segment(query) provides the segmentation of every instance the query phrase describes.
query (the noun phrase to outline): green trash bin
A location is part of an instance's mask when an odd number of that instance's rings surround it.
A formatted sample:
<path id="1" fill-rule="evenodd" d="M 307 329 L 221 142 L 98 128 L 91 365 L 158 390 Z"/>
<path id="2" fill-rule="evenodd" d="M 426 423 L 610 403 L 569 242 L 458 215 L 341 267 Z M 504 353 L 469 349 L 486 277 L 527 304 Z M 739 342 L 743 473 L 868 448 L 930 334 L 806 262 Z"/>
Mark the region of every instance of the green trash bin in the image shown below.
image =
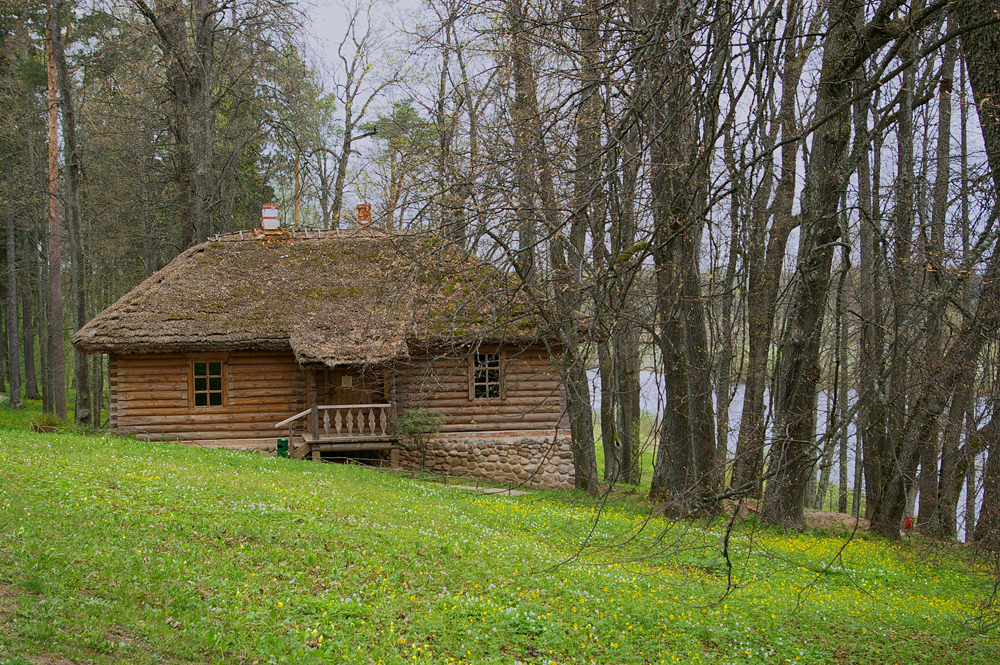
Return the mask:
<path id="1" fill-rule="evenodd" d="M 288 458 L 288 450 L 289 444 L 288 439 L 284 438 L 277 438 L 277 457 L 282 458 Z"/>

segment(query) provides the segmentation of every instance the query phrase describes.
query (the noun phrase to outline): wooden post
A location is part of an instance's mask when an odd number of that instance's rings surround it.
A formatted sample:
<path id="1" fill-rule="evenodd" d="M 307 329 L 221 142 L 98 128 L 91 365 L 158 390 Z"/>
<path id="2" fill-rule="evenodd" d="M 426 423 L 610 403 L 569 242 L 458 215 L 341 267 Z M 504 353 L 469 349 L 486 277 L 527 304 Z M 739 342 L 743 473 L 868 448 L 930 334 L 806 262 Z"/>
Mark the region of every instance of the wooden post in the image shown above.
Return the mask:
<path id="1" fill-rule="evenodd" d="M 385 378 L 384 389 L 384 400 L 390 404 L 388 417 L 392 423 L 397 419 L 397 404 L 396 385 L 395 374 L 391 371 L 387 371 Z"/>
<path id="2" fill-rule="evenodd" d="M 311 382 L 310 392 L 311 404 L 311 427 L 313 439 L 313 443 L 319 440 L 319 425 L 317 399 L 317 387 L 316 374 L 315 370 L 310 372 Z"/>

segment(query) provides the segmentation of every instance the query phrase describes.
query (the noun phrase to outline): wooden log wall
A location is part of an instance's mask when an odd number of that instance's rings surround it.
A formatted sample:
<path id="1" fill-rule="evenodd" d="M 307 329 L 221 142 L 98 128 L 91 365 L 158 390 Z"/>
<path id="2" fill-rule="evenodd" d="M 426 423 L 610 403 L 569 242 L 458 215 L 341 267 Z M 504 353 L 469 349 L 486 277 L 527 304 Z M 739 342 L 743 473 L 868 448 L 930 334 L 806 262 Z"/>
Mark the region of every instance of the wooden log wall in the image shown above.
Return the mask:
<path id="1" fill-rule="evenodd" d="M 470 352 L 443 351 L 413 354 L 410 360 L 397 368 L 396 393 L 398 414 L 403 415 L 409 409 L 422 407 L 443 413 L 446 419 L 441 432 L 477 432 L 542 430 L 570 427 L 565 412 L 565 395 L 558 369 L 544 347 L 519 348 L 511 346 L 501 347 L 504 395 L 498 399 L 470 399 Z M 479 349 L 481 353 L 494 353 L 497 347 Z"/>
<path id="2" fill-rule="evenodd" d="M 242 351 L 226 354 L 163 354 L 110 356 L 111 425 L 120 432 L 146 438 L 218 443 L 224 445 L 260 444 L 288 434 L 273 428 L 275 423 L 306 408 L 306 386 L 304 374 L 291 353 Z M 189 380 L 190 362 L 201 360 L 225 360 L 224 380 L 226 388 L 222 406 L 192 406 Z"/>

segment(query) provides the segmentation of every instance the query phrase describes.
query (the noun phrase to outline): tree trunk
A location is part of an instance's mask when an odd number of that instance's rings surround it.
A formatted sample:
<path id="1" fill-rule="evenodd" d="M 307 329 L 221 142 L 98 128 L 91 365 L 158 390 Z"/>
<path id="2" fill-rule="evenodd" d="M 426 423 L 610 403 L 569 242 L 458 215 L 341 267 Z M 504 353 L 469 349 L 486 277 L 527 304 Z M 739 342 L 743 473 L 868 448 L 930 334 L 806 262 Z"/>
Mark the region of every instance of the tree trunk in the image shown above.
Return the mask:
<path id="1" fill-rule="evenodd" d="M 641 409 L 640 356 L 638 346 L 638 336 L 631 322 L 626 322 L 620 329 L 614 340 L 614 369 L 616 376 L 613 384 L 617 390 L 618 419 L 616 430 L 620 446 L 618 455 L 621 462 L 620 481 L 634 485 L 639 484 L 641 475 L 640 440 Z"/>
<path id="2" fill-rule="evenodd" d="M 967 459 L 966 482 L 965 529 L 965 542 L 967 543 L 975 541 L 975 533 L 977 522 L 977 512 L 978 480 L 977 476 L 978 472 L 976 465 L 976 455 L 970 452 Z"/>
<path id="3" fill-rule="evenodd" d="M 19 347 L 18 304 L 18 294 L 17 275 L 15 259 L 15 250 L 14 223 L 13 214 L 7 213 L 6 218 L 7 291 L 7 307 L 8 311 L 7 330 L 8 365 L 9 370 L 10 398 L 9 409 L 19 409 L 23 407 L 21 391 Z"/>
<path id="4" fill-rule="evenodd" d="M 987 341 L 986 330 L 995 330 L 1000 323 L 1000 240 L 994 246 L 983 277 L 982 288 L 974 316 L 955 336 L 956 340 L 949 352 L 931 367 L 927 368 L 929 378 L 914 401 L 912 409 L 913 416 L 904 434 L 889 476 L 882 488 L 880 501 L 875 510 L 871 528 L 887 538 L 898 538 L 898 528 L 906 509 L 905 500 L 919 460 L 920 450 L 937 435 L 939 418 L 960 381 L 974 370 L 975 364 Z"/>
<path id="5" fill-rule="evenodd" d="M 816 510 L 825 510 L 825 503 L 829 487 L 833 461 L 833 457 L 837 447 L 838 437 L 828 436 L 827 440 L 822 452 L 821 461 L 819 465 L 820 476 L 819 481 L 816 485 L 815 494 L 810 502 L 808 494 L 806 500 L 806 505 Z"/>
<path id="6" fill-rule="evenodd" d="M 59 103 L 57 89 L 57 77 L 54 50 L 54 44 L 60 29 L 60 17 L 49 0 L 46 32 L 49 117 L 49 227 L 50 231 L 49 274 L 49 308 L 50 313 L 48 343 L 48 359 L 51 370 L 51 405 L 58 418 L 65 420 L 67 416 L 64 351 L 63 344 L 60 238 L 61 234 L 58 198 L 58 121 Z"/>
<path id="7" fill-rule="evenodd" d="M 963 377 L 971 372 L 986 342 L 985 330 L 994 330 L 1000 322 L 997 304 L 1000 300 L 1000 241 L 994 245 L 984 273 L 979 298 L 974 317 L 957 333 L 955 342 L 947 354 L 927 370 L 929 378 L 914 402 L 911 420 L 895 458 L 892 474 L 883 487 L 881 500 L 876 508 L 872 525 L 873 530 L 889 538 L 898 537 L 898 525 L 906 509 L 905 502 L 909 481 L 916 469 L 920 453 L 937 435 L 939 418 Z M 995 188 L 1000 181 L 1000 82 L 995 75 L 1000 69 L 1000 26 L 992 22 L 1000 8 L 1000 1 L 978 2 L 965 0 L 952 6 L 950 16 L 956 19 L 962 28 L 968 29 L 980 24 L 988 25 L 963 35 L 962 44 L 973 92 L 978 105 L 986 152 Z"/>
<path id="8" fill-rule="evenodd" d="M 984 547 L 995 552 L 1000 552 L 1000 445 L 994 428 L 993 439 L 990 445 L 988 459 L 983 474 L 984 499 L 975 532 L 975 541 Z"/>
<path id="9" fill-rule="evenodd" d="M 841 234 L 838 206 L 846 184 L 843 161 L 850 136 L 850 115 L 848 111 L 853 70 L 843 69 L 858 28 L 856 22 L 860 2 L 844 0 L 834 12 L 826 42 L 816 104 L 817 116 L 831 119 L 815 133 L 807 180 L 808 207 L 804 205 L 798 269 L 779 361 L 779 382 L 775 404 L 775 437 L 769 454 L 769 467 L 773 475 L 765 489 L 762 515 L 766 520 L 787 527 L 800 528 L 804 526 L 804 503 L 806 486 L 816 460 L 814 445 L 816 387 L 819 380 L 819 351 L 834 247 Z"/>
<path id="10" fill-rule="evenodd" d="M 48 316 L 50 309 L 48 303 L 49 290 L 48 252 L 49 245 L 46 234 L 43 229 L 39 237 L 35 236 L 33 245 L 39 248 L 37 252 L 32 252 L 36 259 L 34 266 L 35 272 L 33 281 L 37 286 L 37 298 L 35 311 L 39 313 L 35 324 L 38 330 L 39 343 L 38 347 L 41 372 L 40 376 L 42 391 L 43 412 L 48 414 L 53 412 L 52 375 L 48 352 L 49 348 L 49 332 Z"/>
<path id="11" fill-rule="evenodd" d="M 790 232 L 799 225 L 799 219 L 792 215 L 798 172 L 799 141 L 794 139 L 800 130 L 797 112 L 799 82 L 811 47 L 796 48 L 794 38 L 800 22 L 801 2 L 789 2 L 789 14 L 784 34 L 785 48 L 781 77 L 782 95 L 775 126 L 780 128 L 783 145 L 781 149 L 781 172 L 772 207 L 768 208 L 772 164 L 765 178 L 768 185 L 759 189 L 754 198 L 746 252 L 747 274 L 747 372 L 741 421 L 733 469 L 732 487 L 737 488 L 754 484 L 754 495 L 759 495 L 766 435 L 765 426 L 765 388 L 768 376 L 767 362 L 771 347 L 772 333 L 787 242 Z M 768 235 L 767 222 L 771 217 L 773 221 Z M 774 145 L 773 135 L 768 144 Z"/>
<path id="12" fill-rule="evenodd" d="M 850 410 L 849 401 L 849 379 L 847 348 L 849 344 L 846 319 L 844 318 L 841 324 L 844 330 L 842 334 L 843 342 L 840 349 L 841 380 L 840 395 L 838 401 L 838 421 L 840 426 L 838 452 L 838 491 L 837 512 L 847 513 L 848 483 L 848 458 L 849 436 L 848 419 Z M 856 459 L 854 463 L 860 467 L 860 460 Z"/>
<path id="13" fill-rule="evenodd" d="M 593 428 L 589 389 L 585 366 L 582 359 L 577 354 L 578 344 L 566 331 L 564 325 L 563 338 L 568 343 L 564 343 L 563 358 L 564 375 L 566 383 L 568 415 L 570 419 L 576 488 L 586 490 L 592 497 L 598 494 L 598 476 L 594 444 Z"/>
<path id="14" fill-rule="evenodd" d="M 968 380 L 963 380 L 952 399 L 942 437 L 942 450 L 938 483 L 936 489 L 938 497 L 932 532 L 935 536 L 948 540 L 954 540 L 957 534 L 957 503 L 961 488 L 960 465 L 960 451 L 959 444 L 966 413 L 971 404 L 972 392 Z"/>
<path id="15" fill-rule="evenodd" d="M 859 0 L 842 0 L 829 7 L 829 24 L 816 99 L 816 116 L 828 119 L 815 133 L 803 197 L 803 221 L 798 268 L 779 360 L 774 439 L 769 456 L 770 469 L 773 474 L 765 490 L 762 517 L 771 523 L 802 529 L 805 487 L 816 459 L 814 440 L 816 392 L 820 376 L 819 353 L 834 249 L 842 235 L 838 206 L 846 188 L 849 171 L 845 157 L 851 133 L 850 105 L 854 76 L 867 60 L 887 43 L 919 28 L 943 10 L 944 5 L 935 5 L 932 12 L 913 7 L 908 17 L 895 17 L 899 2 L 882 3 L 867 24 L 861 24 L 866 3 Z M 906 26 L 904 30 L 890 26 Z"/>
<path id="16" fill-rule="evenodd" d="M 76 119 L 72 84 L 66 62 L 61 35 L 56 30 L 51 39 L 58 81 L 60 104 L 62 110 L 64 150 L 66 169 L 66 181 L 65 198 L 68 203 L 67 216 L 70 237 L 74 314 L 74 333 L 87 323 L 87 310 L 86 271 L 81 212 L 79 193 L 80 185 L 80 157 L 76 137 Z M 92 405 L 89 366 L 87 359 L 83 354 L 75 351 L 75 385 L 76 389 L 75 420 L 77 424 L 87 427 L 91 425 Z M 63 0 L 56 0 L 54 10 L 57 18 L 62 15 Z"/>
<path id="17" fill-rule="evenodd" d="M 732 366 L 735 355 L 736 329 L 734 313 L 735 287 L 738 261 L 740 254 L 740 244 L 743 237 L 740 201 L 743 194 L 739 179 L 735 179 L 733 185 L 730 209 L 731 224 L 727 263 L 722 284 L 722 307 L 719 340 L 716 342 L 720 348 L 715 371 L 715 392 L 718 400 L 716 435 L 716 457 L 723 481 L 728 460 L 728 443 L 730 426 L 729 411 L 733 399 L 732 382 Z M 734 174 L 739 167 L 732 148 L 732 132 L 726 130 L 724 142 L 727 166 Z"/>
<path id="18" fill-rule="evenodd" d="M 945 264 L 945 225 L 949 202 L 952 102 L 953 74 L 957 52 L 957 42 L 951 41 L 946 45 L 942 64 L 939 96 L 938 129 L 935 164 L 936 174 L 932 195 L 931 232 L 924 259 L 929 286 L 939 291 L 944 287 L 943 280 Z M 921 457 L 919 519 L 918 526 L 927 533 L 937 536 L 954 537 L 954 504 L 946 494 L 950 494 L 954 478 L 957 447 L 960 430 L 961 418 L 956 422 L 950 408 L 940 445 L 936 439 L 924 446 Z M 926 355 L 928 362 L 943 352 L 944 345 L 940 329 L 940 318 L 932 316 L 928 322 L 926 341 L 928 351 Z M 952 399 L 952 409 L 957 404 L 962 408 L 964 400 L 960 398 L 961 385 Z M 953 515 L 949 518 L 940 513 L 939 500 Z M 941 483 L 947 475 L 949 480 Z M 941 465 L 938 472 L 939 457 Z"/>
<path id="19" fill-rule="evenodd" d="M 518 249 L 513 253 L 514 265 L 520 278 L 536 298 L 536 302 L 558 331 L 562 355 L 561 373 L 566 384 L 567 410 L 571 423 L 576 487 L 596 496 L 599 490 L 590 395 L 586 372 L 586 363 L 579 327 L 579 313 L 582 307 L 583 287 L 576 278 L 583 273 L 590 210 L 574 209 L 570 219 L 568 238 L 560 221 L 556 201 L 556 189 L 540 116 L 537 94 L 537 78 L 530 52 L 530 34 L 526 28 L 521 0 L 511 0 L 506 4 L 507 20 L 512 29 L 511 64 L 515 90 L 514 106 L 511 112 L 515 147 L 517 155 L 515 182 L 517 189 Z M 551 291 L 543 297 L 552 304 L 537 301 L 542 294 L 536 287 L 535 246 L 534 234 L 537 218 L 544 222 L 549 238 L 549 268 L 552 276 Z"/>
<path id="20" fill-rule="evenodd" d="M 580 51 L 579 82 L 579 99 L 574 120 L 576 138 L 571 212 L 569 217 L 570 233 L 570 265 L 575 276 L 573 288 L 581 291 L 584 287 L 579 277 L 586 262 L 586 237 L 590 233 L 595 273 L 607 267 L 607 248 L 605 242 L 606 203 L 600 181 L 602 159 L 601 140 L 601 115 L 603 104 L 601 93 L 601 75 L 596 61 L 603 48 L 601 37 L 602 18 L 595 1 L 585 0 L 579 17 L 574 20 L 574 28 Z M 600 409 L 602 443 L 605 455 L 605 479 L 611 482 L 619 481 L 620 455 L 615 428 L 615 410 L 616 388 L 613 381 L 612 357 L 607 343 L 602 341 L 597 344 L 602 393 Z M 601 283 L 592 288 L 591 298 L 597 303 L 595 328 L 607 332 L 611 326 L 606 306 L 605 284 Z M 565 307 L 564 312 L 574 319 L 581 308 L 582 292 L 572 307 Z"/>
<path id="21" fill-rule="evenodd" d="M 218 12 L 209 0 L 192 0 L 194 15 L 195 50 L 191 70 L 191 112 L 194 128 L 192 135 L 192 152 L 194 171 L 194 242 L 203 242 L 213 233 L 212 212 L 214 194 L 213 189 L 213 140 L 214 114 L 212 106 L 213 86 L 212 78 L 214 61 L 215 35 Z"/>
<path id="22" fill-rule="evenodd" d="M 301 230 L 301 175 L 300 170 L 301 152 L 296 144 L 293 170 L 294 174 L 293 207 L 293 228 L 297 231 Z"/>
<path id="23" fill-rule="evenodd" d="M 706 183 L 702 143 L 714 146 L 718 97 L 721 74 L 715 64 L 703 105 L 699 108 L 692 83 L 694 65 L 690 29 L 695 17 L 690 6 L 678 8 L 666 27 L 657 26 L 657 40 L 649 50 L 650 102 L 647 113 L 650 150 L 650 192 L 653 228 L 652 253 L 655 269 L 655 313 L 664 382 L 661 432 L 649 497 L 670 502 L 670 511 L 682 515 L 698 508 L 700 499 L 718 488 L 711 378 L 712 365 L 707 340 L 704 298 L 700 286 L 699 257 Z M 704 118 L 707 136 L 699 142 L 697 122 Z"/>
<path id="24" fill-rule="evenodd" d="M 860 224 L 860 266 L 859 307 L 861 322 L 859 341 L 858 377 L 859 405 L 857 430 L 860 443 L 857 462 L 864 469 L 865 503 L 866 516 L 870 519 L 880 495 L 882 483 L 882 470 L 889 456 L 889 445 L 880 378 L 882 374 L 883 321 L 878 249 L 875 238 L 881 235 L 880 212 L 881 208 L 877 187 L 872 186 L 880 177 L 880 142 L 876 139 L 875 151 L 868 150 L 868 114 L 872 101 L 867 97 L 862 97 L 855 104 L 855 151 L 859 153 L 858 171 Z M 869 160 L 869 151 L 876 157 L 874 177 Z"/>
<path id="25" fill-rule="evenodd" d="M 515 86 L 511 118 L 515 154 L 514 183 L 516 190 L 516 228 L 518 236 L 515 267 L 522 282 L 531 283 L 535 280 L 536 264 L 536 241 L 535 196 L 537 187 L 535 183 L 535 161 L 531 147 L 533 143 L 538 120 L 537 113 L 536 86 L 530 54 L 529 35 L 525 27 L 521 0 L 507 0 L 508 19 L 512 35 L 511 52 L 511 65 Z"/>
<path id="26" fill-rule="evenodd" d="M 977 434 L 981 442 L 977 449 L 986 448 L 988 455 L 982 476 L 983 500 L 978 520 L 974 532 L 974 539 L 980 546 L 1000 554 L 1000 398 L 995 393 L 989 401 L 992 414 L 990 420 Z M 994 376 L 994 386 L 1000 385 L 1000 366 L 998 366 Z"/>
<path id="27" fill-rule="evenodd" d="M 909 354 L 901 350 L 909 348 L 913 335 L 911 331 L 915 288 L 912 243 L 915 201 L 914 160 L 913 92 L 916 82 L 916 68 L 914 64 L 904 70 L 897 112 L 897 168 L 894 212 L 890 226 L 892 253 L 886 273 L 892 294 L 889 327 L 890 343 L 886 408 L 886 418 L 892 459 L 897 462 L 904 453 L 910 380 L 915 379 L 916 373 L 910 370 Z M 913 461 L 912 468 L 906 468 L 904 482 L 907 497 L 916 480 L 917 464 L 923 452 L 923 446 L 916 454 L 905 456 Z M 900 52 L 900 59 L 904 61 L 911 57 L 915 48 L 915 38 L 909 36 Z M 883 468 L 883 474 L 900 471 L 899 465 L 891 469 Z M 901 520 L 894 532 L 902 525 Z"/>
<path id="28" fill-rule="evenodd" d="M 640 456 L 641 396 L 639 331 L 631 308 L 635 306 L 632 294 L 635 279 L 642 262 L 633 255 L 640 249 L 635 246 L 637 229 L 635 207 L 640 157 L 638 120 L 631 117 L 625 130 L 610 147 L 611 162 L 608 175 L 610 182 L 611 239 L 612 257 L 608 267 L 616 276 L 609 290 L 614 317 L 614 323 L 612 332 L 614 380 L 618 410 L 616 432 L 620 446 L 621 480 L 632 485 L 639 484 L 642 469 Z"/>
<path id="29" fill-rule="evenodd" d="M 21 280 L 21 302 L 22 336 L 25 376 L 25 399 L 36 400 L 41 399 L 36 372 L 35 348 L 36 324 L 33 314 L 34 308 L 32 293 L 32 280 L 34 260 L 29 242 L 26 237 L 22 245 L 22 263 L 24 267 Z"/>
<path id="30" fill-rule="evenodd" d="M 440 45 L 442 60 L 439 77 L 434 121 L 438 142 L 436 157 L 437 182 L 436 186 L 437 220 L 441 235 L 449 239 L 460 247 L 465 248 L 466 237 L 465 218 L 459 200 L 453 146 L 457 122 L 457 113 L 448 113 L 448 84 L 451 77 L 451 56 L 454 49 L 454 23 L 457 17 L 457 11 L 452 2 L 445 7 L 445 14 L 441 28 L 444 34 L 444 41 Z"/>
<path id="31" fill-rule="evenodd" d="M 618 440 L 615 413 L 616 415 L 617 388 L 615 384 L 615 374 L 610 346 L 606 342 L 602 341 L 597 344 L 599 376 L 601 388 L 600 415 L 601 439 L 604 461 L 604 469 L 603 480 L 608 483 L 616 483 L 620 481 L 622 465 L 620 441 Z"/>
<path id="32" fill-rule="evenodd" d="M 166 84 L 172 103 L 172 128 L 176 140 L 178 189 L 181 209 L 186 215 L 181 221 L 181 236 L 184 247 L 203 241 L 212 234 L 213 174 L 213 137 L 214 117 L 212 97 L 215 39 L 219 10 L 208 0 L 190 0 L 189 7 L 180 2 L 157 3 L 160 14 L 156 14 L 144 0 L 131 0 L 154 28 L 161 49 L 167 59 Z"/>

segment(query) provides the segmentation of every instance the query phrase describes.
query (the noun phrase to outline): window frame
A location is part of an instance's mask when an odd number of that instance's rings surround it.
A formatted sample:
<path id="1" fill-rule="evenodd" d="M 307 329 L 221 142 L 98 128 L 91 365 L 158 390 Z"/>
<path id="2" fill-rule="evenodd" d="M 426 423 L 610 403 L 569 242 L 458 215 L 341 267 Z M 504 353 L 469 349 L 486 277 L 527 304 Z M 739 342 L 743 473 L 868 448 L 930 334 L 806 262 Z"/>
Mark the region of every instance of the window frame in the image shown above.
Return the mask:
<path id="1" fill-rule="evenodd" d="M 469 401 L 484 403 L 496 402 L 504 399 L 506 394 L 506 358 L 502 349 L 498 348 L 494 350 L 474 349 L 468 358 Z M 479 356 L 496 356 L 497 392 L 495 396 L 486 396 L 480 397 L 476 395 L 477 385 L 486 385 L 488 394 L 488 387 L 493 384 L 488 378 L 484 384 L 477 382 L 477 371 L 480 365 L 476 362 Z M 486 367 L 486 372 L 494 368 Z"/>
<path id="2" fill-rule="evenodd" d="M 188 408 L 200 410 L 225 407 L 229 405 L 228 392 L 229 375 L 228 370 L 228 354 L 199 354 L 188 357 Z M 208 395 L 215 392 L 209 388 L 205 391 L 195 391 L 195 363 L 214 363 L 219 362 L 221 366 L 221 392 L 221 404 L 214 404 L 196 405 L 196 394 L 203 392 Z M 205 377 L 211 379 L 212 375 L 206 373 Z M 206 367 L 206 372 L 211 368 Z"/>

